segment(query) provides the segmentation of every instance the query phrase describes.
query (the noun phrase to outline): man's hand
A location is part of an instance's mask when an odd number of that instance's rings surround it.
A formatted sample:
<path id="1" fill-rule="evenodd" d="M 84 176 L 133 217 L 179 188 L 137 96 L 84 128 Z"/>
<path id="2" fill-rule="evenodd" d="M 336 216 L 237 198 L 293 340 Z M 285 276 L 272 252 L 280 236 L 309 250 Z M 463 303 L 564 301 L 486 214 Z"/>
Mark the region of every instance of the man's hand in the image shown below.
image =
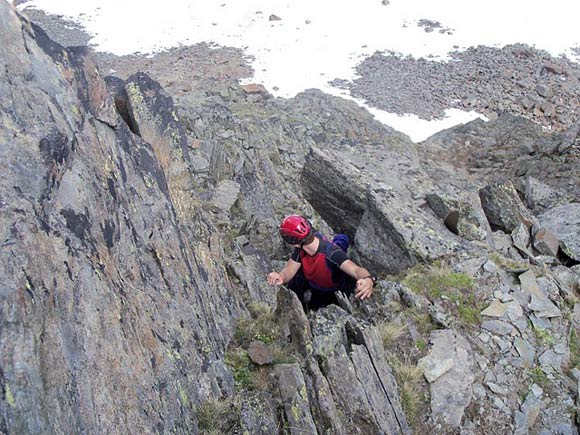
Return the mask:
<path id="1" fill-rule="evenodd" d="M 284 284 L 284 280 L 281 274 L 277 272 L 272 272 L 268 274 L 267 279 L 268 284 L 273 285 L 280 285 Z"/>
<path id="2" fill-rule="evenodd" d="M 374 283 L 370 276 L 366 278 L 358 279 L 356 284 L 355 297 L 362 300 L 370 298 L 373 292 Z"/>

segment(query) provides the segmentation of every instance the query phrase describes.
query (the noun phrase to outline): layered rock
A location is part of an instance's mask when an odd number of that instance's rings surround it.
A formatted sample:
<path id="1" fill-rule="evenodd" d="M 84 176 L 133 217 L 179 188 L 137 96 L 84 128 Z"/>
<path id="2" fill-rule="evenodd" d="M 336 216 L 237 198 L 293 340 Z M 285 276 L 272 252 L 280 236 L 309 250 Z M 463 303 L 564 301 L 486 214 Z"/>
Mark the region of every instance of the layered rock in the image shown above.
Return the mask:
<path id="1" fill-rule="evenodd" d="M 1 188 L 3 240 L 0 263 L 2 285 L 0 358 L 2 391 L 9 391 L 9 400 L 3 403 L 1 426 L 12 433 L 80 432 L 195 432 L 198 424 L 194 407 L 208 395 L 228 393 L 233 384 L 215 382 L 217 377 L 229 378 L 219 357 L 228 342 L 233 320 L 244 312 L 239 296 L 232 291 L 218 244 L 212 244 L 211 252 L 194 217 L 182 212 L 171 168 L 179 163 L 172 154 L 172 164 L 159 158 L 172 153 L 172 139 L 165 136 L 164 117 L 151 102 L 132 100 L 133 109 L 151 113 L 151 120 L 133 119 L 150 143 L 132 133 L 118 114 L 95 65 L 84 49 L 66 50 L 49 40 L 39 28 L 18 17 L 12 6 L 2 0 L 0 10 L 3 31 L 0 44 L 2 125 L 0 132 L 3 167 Z"/>

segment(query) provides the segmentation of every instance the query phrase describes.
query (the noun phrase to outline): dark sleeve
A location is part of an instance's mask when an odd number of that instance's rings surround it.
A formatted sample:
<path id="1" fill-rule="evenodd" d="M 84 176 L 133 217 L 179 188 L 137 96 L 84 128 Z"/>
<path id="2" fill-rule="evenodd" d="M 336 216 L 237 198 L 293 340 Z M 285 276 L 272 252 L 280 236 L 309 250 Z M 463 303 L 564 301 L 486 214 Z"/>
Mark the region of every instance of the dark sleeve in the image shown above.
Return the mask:
<path id="1" fill-rule="evenodd" d="M 341 266 L 343 262 L 349 259 L 348 255 L 339 247 L 335 245 L 333 245 L 329 250 L 328 254 L 327 255 L 327 259 L 332 263 L 339 267 Z"/>
<path id="2" fill-rule="evenodd" d="M 295 261 L 299 263 L 301 263 L 300 250 L 299 248 L 295 248 L 290 258 Z"/>

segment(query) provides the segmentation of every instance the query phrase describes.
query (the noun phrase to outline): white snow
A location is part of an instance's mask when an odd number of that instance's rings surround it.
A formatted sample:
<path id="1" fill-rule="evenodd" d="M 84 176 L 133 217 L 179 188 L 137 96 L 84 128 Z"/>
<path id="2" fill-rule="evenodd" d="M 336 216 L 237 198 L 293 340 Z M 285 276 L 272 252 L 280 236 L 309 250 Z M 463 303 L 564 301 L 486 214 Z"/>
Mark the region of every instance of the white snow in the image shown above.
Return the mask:
<path id="1" fill-rule="evenodd" d="M 580 2 L 569 0 L 554 0 L 547 2 L 536 0 L 494 0 L 478 1 L 444 0 L 391 0 L 387 6 L 379 0 L 203 0 L 174 0 L 170 2 L 127 0 L 35 0 L 22 4 L 19 8 L 34 7 L 72 20 L 83 26 L 92 37 L 91 43 L 99 50 L 121 55 L 138 52 L 153 53 L 177 46 L 194 44 L 205 41 L 243 49 L 253 60 L 254 76 L 245 82 L 262 83 L 274 96 L 291 97 L 308 88 L 317 88 L 332 94 L 344 96 L 344 92 L 329 85 L 329 81 L 336 78 L 350 80 L 356 77 L 354 68 L 361 60 L 377 51 L 393 51 L 403 54 L 444 60 L 452 49 L 480 45 L 499 46 L 520 42 L 545 50 L 556 56 L 563 54 L 576 61 L 571 48 L 580 46 Z M 441 129 L 479 117 L 478 113 L 449 110 L 445 120 L 427 122 L 412 116 L 398 116 L 373 109 L 372 113 L 380 120 L 410 135 L 413 140 L 418 141 Z M 436 29 L 428 34 L 417 23 L 421 18 L 440 22 L 451 34 L 441 33 Z M 271 14 L 279 16 L 281 21 L 268 21 Z"/>

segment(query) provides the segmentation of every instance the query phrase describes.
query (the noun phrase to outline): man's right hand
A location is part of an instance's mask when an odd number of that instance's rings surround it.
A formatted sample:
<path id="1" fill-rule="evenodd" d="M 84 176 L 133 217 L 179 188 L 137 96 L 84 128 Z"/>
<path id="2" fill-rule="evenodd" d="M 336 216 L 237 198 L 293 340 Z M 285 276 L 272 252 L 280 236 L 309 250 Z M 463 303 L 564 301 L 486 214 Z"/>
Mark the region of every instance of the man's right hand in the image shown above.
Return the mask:
<path id="1" fill-rule="evenodd" d="M 268 284 L 273 285 L 280 285 L 284 284 L 284 280 L 280 273 L 276 272 L 272 272 L 268 274 L 267 279 Z"/>

